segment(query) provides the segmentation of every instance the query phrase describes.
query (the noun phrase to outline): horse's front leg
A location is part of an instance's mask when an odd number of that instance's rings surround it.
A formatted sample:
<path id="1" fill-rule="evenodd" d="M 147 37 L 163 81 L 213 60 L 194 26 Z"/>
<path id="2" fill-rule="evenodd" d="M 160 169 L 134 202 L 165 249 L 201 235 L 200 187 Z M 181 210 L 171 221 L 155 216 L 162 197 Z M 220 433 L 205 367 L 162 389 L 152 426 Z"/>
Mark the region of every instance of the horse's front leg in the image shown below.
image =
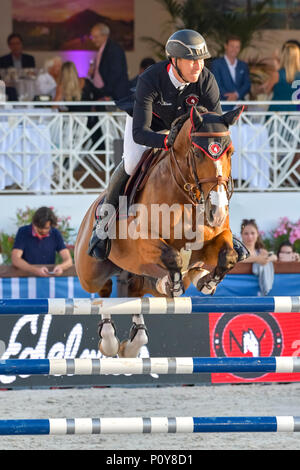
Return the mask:
<path id="1" fill-rule="evenodd" d="M 225 231 L 227 232 L 221 234 L 214 240 L 210 243 L 203 257 L 205 264 L 217 264 L 213 271 L 204 276 L 200 277 L 197 283 L 197 289 L 206 294 L 214 294 L 217 286 L 229 271 L 234 267 L 238 259 L 238 253 L 233 249 L 231 232 Z M 214 251 L 214 258 L 217 254 L 217 263 L 212 263 L 212 256 L 209 255 Z"/>
<path id="2" fill-rule="evenodd" d="M 182 295 L 185 291 L 183 282 L 182 277 L 182 272 L 183 261 L 179 251 L 166 243 L 161 245 L 161 261 L 168 270 L 168 274 L 158 280 L 156 284 L 156 288 L 158 292 L 167 296 L 168 297 L 177 297 Z"/>

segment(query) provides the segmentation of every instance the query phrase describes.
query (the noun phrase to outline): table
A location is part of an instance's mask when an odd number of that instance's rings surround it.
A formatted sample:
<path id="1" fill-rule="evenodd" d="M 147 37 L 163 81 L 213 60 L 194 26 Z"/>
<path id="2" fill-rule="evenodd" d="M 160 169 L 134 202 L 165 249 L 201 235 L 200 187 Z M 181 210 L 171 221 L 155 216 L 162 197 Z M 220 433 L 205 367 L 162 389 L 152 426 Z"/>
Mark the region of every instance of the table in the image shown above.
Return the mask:
<path id="1" fill-rule="evenodd" d="M 42 123 L 33 124 L 28 122 L 17 125 L 13 122 L 7 120 L 0 123 L 0 189 L 15 184 L 22 188 L 36 192 L 50 192 L 51 182 L 51 176 L 53 172 L 51 150 L 51 139 L 49 127 Z"/>
<path id="2" fill-rule="evenodd" d="M 271 152 L 268 133 L 266 128 L 261 124 L 252 124 L 238 123 L 230 127 L 231 137 L 235 151 L 232 157 L 232 175 L 233 179 L 241 179 L 247 181 L 249 187 L 263 189 L 267 188 L 270 184 L 269 179 L 269 175 L 271 160 Z"/>

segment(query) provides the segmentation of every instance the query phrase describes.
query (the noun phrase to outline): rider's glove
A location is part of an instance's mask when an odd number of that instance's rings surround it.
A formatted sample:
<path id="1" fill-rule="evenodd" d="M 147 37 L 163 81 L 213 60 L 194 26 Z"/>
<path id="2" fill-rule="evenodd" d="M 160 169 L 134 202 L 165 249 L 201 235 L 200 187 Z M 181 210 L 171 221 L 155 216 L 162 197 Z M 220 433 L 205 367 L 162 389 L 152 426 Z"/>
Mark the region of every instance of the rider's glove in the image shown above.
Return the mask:
<path id="1" fill-rule="evenodd" d="M 164 149 L 167 150 L 171 147 L 172 147 L 174 143 L 178 133 L 178 129 L 174 126 L 175 127 L 171 127 L 171 128 L 168 135 L 167 134 L 164 140 Z"/>

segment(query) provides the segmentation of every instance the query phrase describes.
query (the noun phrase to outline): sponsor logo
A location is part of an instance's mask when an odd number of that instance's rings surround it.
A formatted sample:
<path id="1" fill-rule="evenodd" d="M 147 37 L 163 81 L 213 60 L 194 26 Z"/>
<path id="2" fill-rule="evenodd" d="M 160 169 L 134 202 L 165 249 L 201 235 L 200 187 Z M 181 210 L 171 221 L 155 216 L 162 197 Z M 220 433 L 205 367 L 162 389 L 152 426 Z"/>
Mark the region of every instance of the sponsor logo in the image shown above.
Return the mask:
<path id="1" fill-rule="evenodd" d="M 185 100 L 188 105 L 193 106 L 197 105 L 197 104 L 199 101 L 199 97 L 195 95 L 190 95 L 185 99 L 187 100 Z"/>
<path id="2" fill-rule="evenodd" d="M 222 150 L 222 148 L 219 143 L 215 142 L 213 142 L 209 144 L 208 149 L 209 153 L 213 156 L 217 156 L 221 154 Z"/>
<path id="3" fill-rule="evenodd" d="M 213 335 L 213 348 L 214 352 L 217 357 L 255 357 L 262 356 L 266 357 L 273 356 L 280 356 L 283 348 L 283 336 L 279 325 L 273 316 L 268 313 L 256 313 L 232 314 L 228 313 L 221 316 L 216 325 Z M 241 373 L 232 374 L 242 378 L 254 378 L 261 377 L 265 373 Z"/>

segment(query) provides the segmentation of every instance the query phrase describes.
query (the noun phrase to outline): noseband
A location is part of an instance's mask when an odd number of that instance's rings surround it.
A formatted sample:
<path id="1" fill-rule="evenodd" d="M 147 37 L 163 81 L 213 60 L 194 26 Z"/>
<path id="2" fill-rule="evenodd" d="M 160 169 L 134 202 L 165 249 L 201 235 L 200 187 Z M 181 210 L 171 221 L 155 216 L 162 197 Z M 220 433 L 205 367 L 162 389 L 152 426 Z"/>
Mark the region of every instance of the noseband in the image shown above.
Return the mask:
<path id="1" fill-rule="evenodd" d="M 186 154 L 188 167 L 192 179 L 192 183 L 187 181 L 177 161 L 173 147 L 170 150 L 170 159 L 169 159 L 172 176 L 177 186 L 184 195 L 189 197 L 193 205 L 205 204 L 205 197 L 201 185 L 205 183 L 214 183 L 208 194 L 210 193 L 215 186 L 223 185 L 229 201 L 233 193 L 233 184 L 232 177 L 226 178 L 221 175 L 216 174 L 216 177 L 200 178 L 198 176 L 195 162 L 197 157 L 193 144 Z M 212 137 L 221 137 L 230 135 L 230 131 L 226 131 L 222 132 L 194 132 L 189 135 L 191 136 Z M 178 183 L 172 169 L 172 162 L 174 163 L 183 181 L 183 187 Z M 231 189 L 228 187 L 229 181 L 231 184 Z"/>

